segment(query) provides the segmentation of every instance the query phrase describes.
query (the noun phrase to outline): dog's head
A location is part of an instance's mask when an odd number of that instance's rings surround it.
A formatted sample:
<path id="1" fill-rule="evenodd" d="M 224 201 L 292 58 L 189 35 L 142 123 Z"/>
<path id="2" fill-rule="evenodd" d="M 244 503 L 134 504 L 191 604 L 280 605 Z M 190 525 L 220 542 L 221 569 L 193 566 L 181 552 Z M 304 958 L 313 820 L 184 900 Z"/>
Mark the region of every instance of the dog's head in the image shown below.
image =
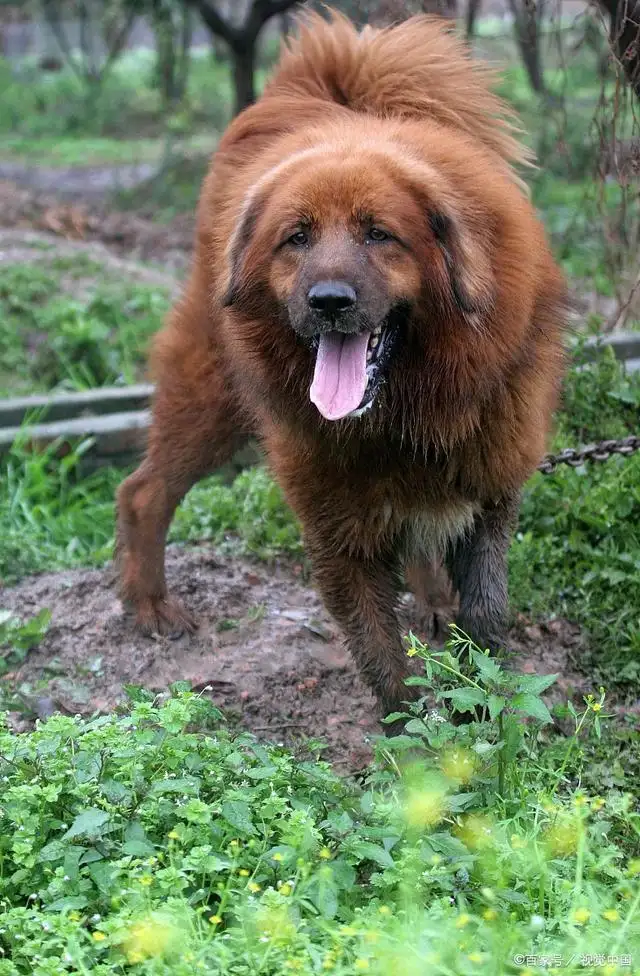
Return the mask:
<path id="1" fill-rule="evenodd" d="M 476 220 L 458 210 L 454 194 L 438 172 L 410 159 L 398 159 L 397 151 L 347 151 L 332 147 L 303 151 L 267 173 L 248 193 L 228 249 L 229 273 L 225 304 L 236 307 L 254 321 L 263 317 L 265 305 L 278 305 L 280 323 L 308 345 L 315 362 L 310 398 L 324 417 L 330 420 L 361 415 L 373 403 L 384 380 L 394 366 L 417 310 L 433 306 L 434 320 L 469 319 L 483 314 L 492 304 L 494 281 L 486 246 Z"/>

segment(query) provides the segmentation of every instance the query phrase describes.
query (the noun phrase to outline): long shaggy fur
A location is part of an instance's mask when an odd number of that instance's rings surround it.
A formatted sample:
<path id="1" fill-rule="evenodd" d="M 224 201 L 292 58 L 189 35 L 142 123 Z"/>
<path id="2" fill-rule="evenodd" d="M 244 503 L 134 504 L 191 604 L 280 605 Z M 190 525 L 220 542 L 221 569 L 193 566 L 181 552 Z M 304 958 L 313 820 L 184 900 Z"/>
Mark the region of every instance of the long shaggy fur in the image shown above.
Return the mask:
<path id="1" fill-rule="evenodd" d="M 186 290 L 154 344 L 153 361 L 157 389 L 147 457 L 119 491 L 118 553 L 123 598 L 135 607 L 138 624 L 147 631 L 178 631 L 195 626 L 188 612 L 166 593 L 163 544 L 174 509 L 187 490 L 252 435 L 260 438 L 272 469 L 300 520 L 318 585 L 365 676 L 387 708 L 405 696 L 405 663 L 394 612 L 399 574 L 410 563 L 426 569 L 435 555 L 445 560 L 460 598 L 460 622 L 478 641 L 497 646 L 506 603 L 505 555 L 516 514 L 519 489 L 542 456 L 560 379 L 566 291 L 517 170 L 531 158 L 517 140 L 516 122 L 491 89 L 493 70 L 475 61 L 443 21 L 421 16 L 391 29 L 358 31 L 337 13 L 328 22 L 313 14 L 304 19 L 258 103 L 233 120 L 221 141 L 202 189 L 193 266 Z M 304 306 L 308 281 L 353 275 L 371 316 L 386 305 L 410 309 L 398 349 L 374 407 L 358 419 L 326 421 L 309 400 L 314 354 L 290 326 L 296 309 Z M 385 250 L 365 249 L 352 237 L 363 210 L 384 211 L 406 244 Z M 328 241 L 304 254 L 292 254 L 277 243 L 297 213 L 328 232 Z"/>

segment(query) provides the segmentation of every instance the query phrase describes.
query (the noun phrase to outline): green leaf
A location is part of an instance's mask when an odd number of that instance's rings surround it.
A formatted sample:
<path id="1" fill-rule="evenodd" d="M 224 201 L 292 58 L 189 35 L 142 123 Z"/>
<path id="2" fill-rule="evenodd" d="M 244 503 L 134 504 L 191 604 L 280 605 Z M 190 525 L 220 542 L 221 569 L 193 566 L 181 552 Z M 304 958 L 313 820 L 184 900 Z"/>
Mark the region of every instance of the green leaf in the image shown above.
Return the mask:
<path id="1" fill-rule="evenodd" d="M 392 857 L 384 847 L 367 841 L 357 841 L 352 846 L 353 853 L 364 860 L 370 860 L 377 864 L 383 868 L 393 867 L 395 863 Z"/>
<path id="2" fill-rule="evenodd" d="M 495 660 L 483 653 L 472 648 L 470 651 L 470 655 L 483 681 L 494 684 L 499 682 L 502 674 L 502 670 Z"/>
<path id="3" fill-rule="evenodd" d="M 487 705 L 487 694 L 480 689 L 470 688 L 459 688 L 440 693 L 439 698 L 449 699 L 456 710 L 462 712 L 473 712 L 478 705 Z"/>
<path id="4" fill-rule="evenodd" d="M 110 819 L 110 814 L 103 810 L 96 808 L 89 808 L 77 816 L 70 827 L 63 836 L 63 839 L 70 839 L 79 836 L 95 837 L 99 836 L 101 832 L 100 828 L 104 826 Z"/>
<path id="5" fill-rule="evenodd" d="M 230 800 L 223 803 L 221 812 L 224 819 L 235 828 L 244 833 L 252 834 L 256 832 L 251 816 L 250 808 L 247 802 L 240 800 Z"/>
<path id="6" fill-rule="evenodd" d="M 551 715 L 546 705 L 540 698 L 528 693 L 521 692 L 512 698 L 512 703 L 513 707 L 526 714 L 540 721 L 544 724 L 552 724 L 553 720 Z"/>
<path id="7" fill-rule="evenodd" d="M 201 780 L 193 776 L 188 778 L 177 778 L 154 782 L 150 792 L 155 795 L 177 793 L 198 796 L 200 791 Z"/>
<path id="8" fill-rule="evenodd" d="M 559 675 L 554 673 L 553 675 L 523 675 L 519 676 L 517 690 L 535 695 L 539 695 L 556 681 Z"/>
<path id="9" fill-rule="evenodd" d="M 319 872 L 311 891 L 311 900 L 322 916 L 326 919 L 331 919 L 335 917 L 337 913 L 339 905 L 338 898 L 338 892 L 332 870 L 329 866 Z"/>
<path id="10" fill-rule="evenodd" d="M 504 697 L 493 694 L 488 696 L 488 708 L 490 717 L 493 721 L 500 715 L 506 704 L 506 700 Z"/>

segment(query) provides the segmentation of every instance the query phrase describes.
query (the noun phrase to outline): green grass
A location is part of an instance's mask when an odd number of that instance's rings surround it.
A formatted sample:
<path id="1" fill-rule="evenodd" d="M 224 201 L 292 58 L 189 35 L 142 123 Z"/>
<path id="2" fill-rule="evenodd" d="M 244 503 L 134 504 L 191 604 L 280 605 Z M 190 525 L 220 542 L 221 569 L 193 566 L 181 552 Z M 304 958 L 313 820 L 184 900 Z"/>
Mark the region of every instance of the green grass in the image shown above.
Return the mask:
<path id="1" fill-rule="evenodd" d="M 454 639 L 445 653 L 435 654 L 413 641 L 408 652 L 422 657 L 427 681 L 438 701 L 437 712 L 424 701 L 413 708 L 406 734 L 378 747 L 378 760 L 358 785 L 339 777 L 311 751 L 308 760 L 228 730 L 214 706 L 177 685 L 164 703 L 135 688 L 126 713 L 85 720 L 58 715 L 22 736 L 0 729 L 0 887 L 2 976 L 43 976 L 132 973 L 144 976 L 190 976 L 195 972 L 248 976 L 392 974 L 452 976 L 540 970 L 524 957 L 559 956 L 557 968 L 568 974 L 583 972 L 586 956 L 605 956 L 603 973 L 623 973 L 640 942 L 639 819 L 630 797 L 615 789 L 588 794 L 580 785 L 586 745 L 606 732 L 601 698 L 587 699 L 566 739 L 549 746 L 544 732 L 549 716 L 539 694 L 554 679 L 508 674 L 463 639 Z M 484 708 L 482 718 L 462 727 L 451 724 L 452 713 L 479 704 Z"/>
<path id="2" fill-rule="evenodd" d="M 111 282 L 94 261 L 78 258 L 58 258 L 42 264 L 8 265 L 0 269 L 0 396 L 17 395 L 60 388 L 80 389 L 116 383 L 133 383 L 144 373 L 148 340 L 159 327 L 168 307 L 168 295 L 163 290 L 135 284 L 128 285 Z M 73 278 L 100 277 L 108 283 L 97 285 L 91 281 L 87 297 L 75 299 L 64 293 L 61 286 L 61 275 Z"/>

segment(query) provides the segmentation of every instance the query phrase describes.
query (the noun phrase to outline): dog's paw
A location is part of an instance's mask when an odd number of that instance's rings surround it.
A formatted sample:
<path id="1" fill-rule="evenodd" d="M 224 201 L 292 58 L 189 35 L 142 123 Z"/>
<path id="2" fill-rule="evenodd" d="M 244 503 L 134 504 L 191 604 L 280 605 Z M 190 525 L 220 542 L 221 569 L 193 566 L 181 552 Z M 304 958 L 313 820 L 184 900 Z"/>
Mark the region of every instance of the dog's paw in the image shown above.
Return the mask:
<path id="1" fill-rule="evenodd" d="M 198 627 L 198 623 L 196 619 L 184 606 L 178 599 L 169 596 L 161 598 L 147 598 L 137 604 L 135 621 L 137 629 L 146 636 L 166 636 L 173 640 L 177 639 L 187 633 L 194 633 Z"/>

